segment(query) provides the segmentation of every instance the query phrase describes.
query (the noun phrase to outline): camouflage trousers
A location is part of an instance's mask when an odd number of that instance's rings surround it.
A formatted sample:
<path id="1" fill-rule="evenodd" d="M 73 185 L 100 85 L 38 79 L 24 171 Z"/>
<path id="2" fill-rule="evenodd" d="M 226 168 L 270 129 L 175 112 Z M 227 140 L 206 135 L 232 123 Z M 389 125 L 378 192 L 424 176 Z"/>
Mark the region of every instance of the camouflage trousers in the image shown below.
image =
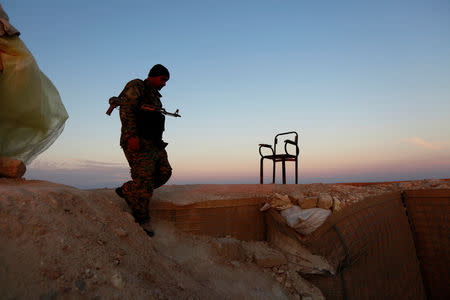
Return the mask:
<path id="1" fill-rule="evenodd" d="M 166 143 L 162 142 L 157 143 L 140 138 L 139 152 L 123 149 L 131 170 L 131 176 L 132 180 L 127 182 L 122 185 L 122 189 L 125 199 L 131 210 L 137 222 L 144 223 L 149 220 L 149 202 L 153 194 L 153 190 L 165 184 L 169 179 L 172 173 L 172 169 L 168 161 L 167 153 L 165 149 Z"/>

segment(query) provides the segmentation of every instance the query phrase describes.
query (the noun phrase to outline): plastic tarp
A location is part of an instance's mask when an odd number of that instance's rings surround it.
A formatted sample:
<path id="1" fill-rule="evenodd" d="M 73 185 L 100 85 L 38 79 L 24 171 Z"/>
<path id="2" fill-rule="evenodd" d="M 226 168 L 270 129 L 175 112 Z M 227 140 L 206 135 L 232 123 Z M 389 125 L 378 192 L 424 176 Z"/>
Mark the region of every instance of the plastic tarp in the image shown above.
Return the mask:
<path id="1" fill-rule="evenodd" d="M 285 218 L 288 225 L 293 228 L 298 232 L 304 235 L 310 234 L 323 224 L 331 213 L 331 211 L 325 209 L 319 208 L 302 209 L 298 206 L 293 206 L 281 211 L 281 215 Z"/>
<path id="2" fill-rule="evenodd" d="M 68 115 L 57 90 L 53 84 L 39 68 L 33 56 L 19 37 L 17 31 L 11 31 L 8 18 L 0 6 L 0 27 L 2 27 L 0 39 L 0 155 L 21 160 L 28 165 L 36 156 L 48 148 L 58 137 L 61 133 Z"/>

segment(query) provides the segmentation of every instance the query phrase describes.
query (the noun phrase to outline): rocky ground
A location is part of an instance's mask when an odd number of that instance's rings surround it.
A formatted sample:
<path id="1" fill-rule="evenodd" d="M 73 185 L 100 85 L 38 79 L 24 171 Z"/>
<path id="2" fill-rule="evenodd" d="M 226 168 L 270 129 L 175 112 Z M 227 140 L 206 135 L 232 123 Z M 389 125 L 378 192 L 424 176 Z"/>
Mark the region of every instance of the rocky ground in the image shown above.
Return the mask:
<path id="1" fill-rule="evenodd" d="M 215 238 L 185 234 L 166 221 L 155 220 L 155 237 L 151 238 L 135 223 L 124 201 L 109 189 L 87 191 L 48 182 L 0 178 L 0 299 L 268 299 L 296 299 L 321 298 L 319 293 L 296 273 L 290 269 L 284 254 L 264 241 L 240 241 L 230 237 Z M 216 185 L 170 186 L 164 187 L 155 193 L 154 201 L 168 201 L 180 204 L 191 203 L 197 201 L 232 198 L 245 194 L 267 195 L 269 200 L 275 193 L 288 196 L 300 205 L 328 206 L 333 211 L 341 209 L 368 196 L 409 189 L 450 189 L 450 180 L 422 180 L 416 181 L 369 184 L 338 184 L 278 185 Z"/>

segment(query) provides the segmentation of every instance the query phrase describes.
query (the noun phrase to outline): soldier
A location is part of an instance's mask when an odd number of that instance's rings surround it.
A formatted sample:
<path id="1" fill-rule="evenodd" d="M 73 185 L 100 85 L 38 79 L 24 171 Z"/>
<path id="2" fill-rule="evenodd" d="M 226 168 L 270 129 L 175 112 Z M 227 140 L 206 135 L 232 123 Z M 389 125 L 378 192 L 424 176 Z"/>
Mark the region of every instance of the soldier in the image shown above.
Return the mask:
<path id="1" fill-rule="evenodd" d="M 163 142 L 162 135 L 165 128 L 165 117 L 159 110 L 151 111 L 141 109 L 141 105 L 149 105 L 156 108 L 162 108 L 160 91 L 166 84 L 170 76 L 168 69 L 158 63 L 150 69 L 147 79 L 143 80 L 137 79 L 128 82 L 119 97 L 125 100 L 120 107 L 120 118 L 122 123 L 120 143 L 131 169 L 131 176 L 132 180 L 125 183 L 120 187 L 116 189 L 116 193 L 126 201 L 129 206 L 136 221 L 142 226 L 149 236 L 154 236 L 150 225 L 149 202 L 154 190 L 167 182 L 172 173 L 172 169 L 168 161 L 166 149 L 167 143 Z"/>

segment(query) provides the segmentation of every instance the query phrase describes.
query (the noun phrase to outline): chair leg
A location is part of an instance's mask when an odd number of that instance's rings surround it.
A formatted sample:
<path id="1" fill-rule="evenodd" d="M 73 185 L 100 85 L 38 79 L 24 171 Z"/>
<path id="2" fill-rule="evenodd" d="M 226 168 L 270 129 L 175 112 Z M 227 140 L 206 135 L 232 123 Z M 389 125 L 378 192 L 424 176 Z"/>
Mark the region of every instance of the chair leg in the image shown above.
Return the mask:
<path id="1" fill-rule="evenodd" d="M 298 161 L 296 158 L 295 163 L 295 184 L 298 184 Z"/>
<path id="2" fill-rule="evenodd" d="M 261 158 L 260 161 L 260 184 L 263 184 L 263 158 Z"/>
<path id="3" fill-rule="evenodd" d="M 282 160 L 282 178 L 283 184 L 286 184 L 286 173 L 285 160 Z"/>
<path id="4" fill-rule="evenodd" d="M 275 160 L 273 160 L 273 161 L 273 179 L 272 183 L 275 184 L 275 178 L 276 168 L 275 165 L 276 167 Z"/>

